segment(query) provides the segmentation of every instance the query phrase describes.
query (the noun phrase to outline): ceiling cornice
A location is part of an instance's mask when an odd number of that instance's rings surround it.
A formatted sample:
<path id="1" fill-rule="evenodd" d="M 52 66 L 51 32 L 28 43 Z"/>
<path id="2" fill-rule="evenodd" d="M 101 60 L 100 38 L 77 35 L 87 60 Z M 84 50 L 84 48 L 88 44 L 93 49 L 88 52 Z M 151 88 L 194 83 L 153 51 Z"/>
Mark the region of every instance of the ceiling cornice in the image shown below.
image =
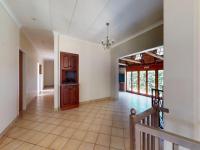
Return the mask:
<path id="1" fill-rule="evenodd" d="M 0 4 L 1 4 L 8 14 L 12 19 L 18 27 L 19 28 L 23 27 L 22 26 L 19 20 L 16 18 L 14 14 L 4 1 L 5 0 L 0 0 Z"/>
<path id="2" fill-rule="evenodd" d="M 153 29 L 162 25 L 163 25 L 163 20 L 162 20 L 158 22 L 153 24 L 146 28 L 131 36 L 115 44 L 111 47 L 111 49 L 117 47 L 117 46 L 126 42 L 139 36 Z"/>

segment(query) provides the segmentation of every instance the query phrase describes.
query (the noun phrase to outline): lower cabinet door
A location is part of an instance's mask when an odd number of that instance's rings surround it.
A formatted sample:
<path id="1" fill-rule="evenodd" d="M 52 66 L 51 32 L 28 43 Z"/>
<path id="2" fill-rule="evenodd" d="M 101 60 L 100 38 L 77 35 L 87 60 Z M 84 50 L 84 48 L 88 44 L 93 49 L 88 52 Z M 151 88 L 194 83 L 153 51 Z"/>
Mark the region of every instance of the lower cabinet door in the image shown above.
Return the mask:
<path id="1" fill-rule="evenodd" d="M 71 95 L 70 100 L 71 98 L 71 104 L 74 105 L 78 104 L 78 100 L 79 102 L 78 98 L 77 94 L 78 96 L 78 86 L 73 86 L 73 88 L 71 90 Z"/>
<path id="2" fill-rule="evenodd" d="M 78 94 L 79 96 L 78 90 L 79 92 L 78 87 L 78 85 L 65 85 L 61 87 L 61 108 L 65 108 L 75 105 L 79 104 L 79 99 Z"/>
<path id="3" fill-rule="evenodd" d="M 61 91 L 61 107 L 66 107 L 64 106 L 70 105 L 70 97 L 68 95 L 69 91 L 69 87 L 67 86 L 62 86 Z"/>

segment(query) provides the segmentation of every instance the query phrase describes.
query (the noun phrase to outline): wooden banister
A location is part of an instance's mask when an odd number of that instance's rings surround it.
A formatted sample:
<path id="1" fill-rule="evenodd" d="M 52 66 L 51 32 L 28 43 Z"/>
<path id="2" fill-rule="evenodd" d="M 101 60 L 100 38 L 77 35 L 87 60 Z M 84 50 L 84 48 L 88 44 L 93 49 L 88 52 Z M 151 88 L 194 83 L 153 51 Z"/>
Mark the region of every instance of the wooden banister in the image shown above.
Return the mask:
<path id="1" fill-rule="evenodd" d="M 164 150 L 164 141 L 169 141 L 172 145 L 172 150 L 178 150 L 180 146 L 192 150 L 200 150 L 200 142 L 181 136 L 170 132 L 165 131 L 159 127 L 159 113 L 162 112 L 169 112 L 169 110 L 165 108 L 159 107 L 155 106 L 151 108 L 143 112 L 144 113 L 136 114 L 136 109 L 131 109 L 130 120 L 130 144 L 131 150 Z"/>
<path id="2" fill-rule="evenodd" d="M 139 136 L 140 133 L 150 134 L 149 135 L 156 137 L 156 138 L 165 140 L 172 143 L 172 148 L 173 150 L 177 150 L 179 147 L 179 146 L 193 150 L 200 150 L 200 142 L 184 137 L 173 133 L 169 132 L 153 127 L 145 125 L 140 124 L 136 124 L 135 126 L 136 132 Z M 137 140 L 136 147 L 137 145 L 137 150 L 140 150 L 141 148 L 140 144 L 138 143 L 141 143 L 140 138 L 137 138 L 136 142 Z"/>
<path id="3" fill-rule="evenodd" d="M 153 107 L 147 110 L 142 113 L 136 115 L 136 111 L 133 107 L 131 110 L 130 121 L 130 144 L 131 150 L 137 150 L 136 145 L 136 137 L 138 137 L 137 133 L 136 132 L 136 128 L 135 128 L 137 123 L 145 124 L 149 126 L 154 126 L 159 127 L 159 118 L 158 120 L 159 115 L 159 111 L 158 107 Z M 145 140 L 146 138 L 145 134 L 142 135 L 143 140 L 143 144 L 142 144 L 144 147 L 150 144 L 151 143 L 153 149 L 155 141 L 153 137 L 150 137 L 150 135 L 147 135 L 147 141 Z"/>
<path id="4" fill-rule="evenodd" d="M 139 122 L 152 114 L 156 113 L 155 112 L 155 109 L 153 108 L 151 108 L 147 110 L 142 113 L 135 115 L 137 116 L 133 115 L 134 114 L 137 114 L 136 113 L 135 109 L 134 112 L 134 113 L 133 112 L 132 114 L 133 109 L 132 110 L 132 112 L 131 110 L 132 115 L 130 116 L 134 117 L 134 119 L 136 123 Z"/>

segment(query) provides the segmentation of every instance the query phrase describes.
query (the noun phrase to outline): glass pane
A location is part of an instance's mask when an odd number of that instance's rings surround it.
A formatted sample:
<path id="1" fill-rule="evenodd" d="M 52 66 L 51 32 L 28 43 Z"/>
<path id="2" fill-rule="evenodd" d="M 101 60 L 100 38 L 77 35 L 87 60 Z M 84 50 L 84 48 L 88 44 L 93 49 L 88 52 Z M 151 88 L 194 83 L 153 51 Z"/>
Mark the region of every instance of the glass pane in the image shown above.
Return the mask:
<path id="1" fill-rule="evenodd" d="M 133 90 L 134 92 L 138 92 L 138 73 L 139 72 L 136 71 L 132 72 L 132 80 L 133 80 L 132 84 Z"/>
<path id="2" fill-rule="evenodd" d="M 164 82 L 163 77 L 164 79 L 164 71 L 163 70 L 159 70 L 158 73 L 158 88 L 159 90 L 163 90 Z"/>
<path id="3" fill-rule="evenodd" d="M 152 95 L 151 89 L 154 88 L 155 88 L 155 71 L 148 71 L 148 95 Z"/>
<path id="4" fill-rule="evenodd" d="M 127 90 L 130 91 L 131 91 L 131 72 L 127 72 Z"/>
<path id="5" fill-rule="evenodd" d="M 146 94 L 146 71 L 140 71 L 140 93 L 142 94 Z"/>

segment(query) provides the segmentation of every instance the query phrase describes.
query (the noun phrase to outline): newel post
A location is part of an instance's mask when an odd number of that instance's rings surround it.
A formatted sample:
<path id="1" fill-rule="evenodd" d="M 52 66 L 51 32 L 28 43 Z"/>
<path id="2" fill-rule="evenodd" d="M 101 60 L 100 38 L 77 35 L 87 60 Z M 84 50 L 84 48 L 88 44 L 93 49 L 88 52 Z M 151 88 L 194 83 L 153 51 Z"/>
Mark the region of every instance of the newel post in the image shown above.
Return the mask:
<path id="1" fill-rule="evenodd" d="M 131 150 L 136 150 L 136 144 L 135 129 L 136 122 L 135 118 L 136 114 L 136 110 L 133 108 L 129 111 L 131 112 L 130 117 L 130 146 Z"/>

